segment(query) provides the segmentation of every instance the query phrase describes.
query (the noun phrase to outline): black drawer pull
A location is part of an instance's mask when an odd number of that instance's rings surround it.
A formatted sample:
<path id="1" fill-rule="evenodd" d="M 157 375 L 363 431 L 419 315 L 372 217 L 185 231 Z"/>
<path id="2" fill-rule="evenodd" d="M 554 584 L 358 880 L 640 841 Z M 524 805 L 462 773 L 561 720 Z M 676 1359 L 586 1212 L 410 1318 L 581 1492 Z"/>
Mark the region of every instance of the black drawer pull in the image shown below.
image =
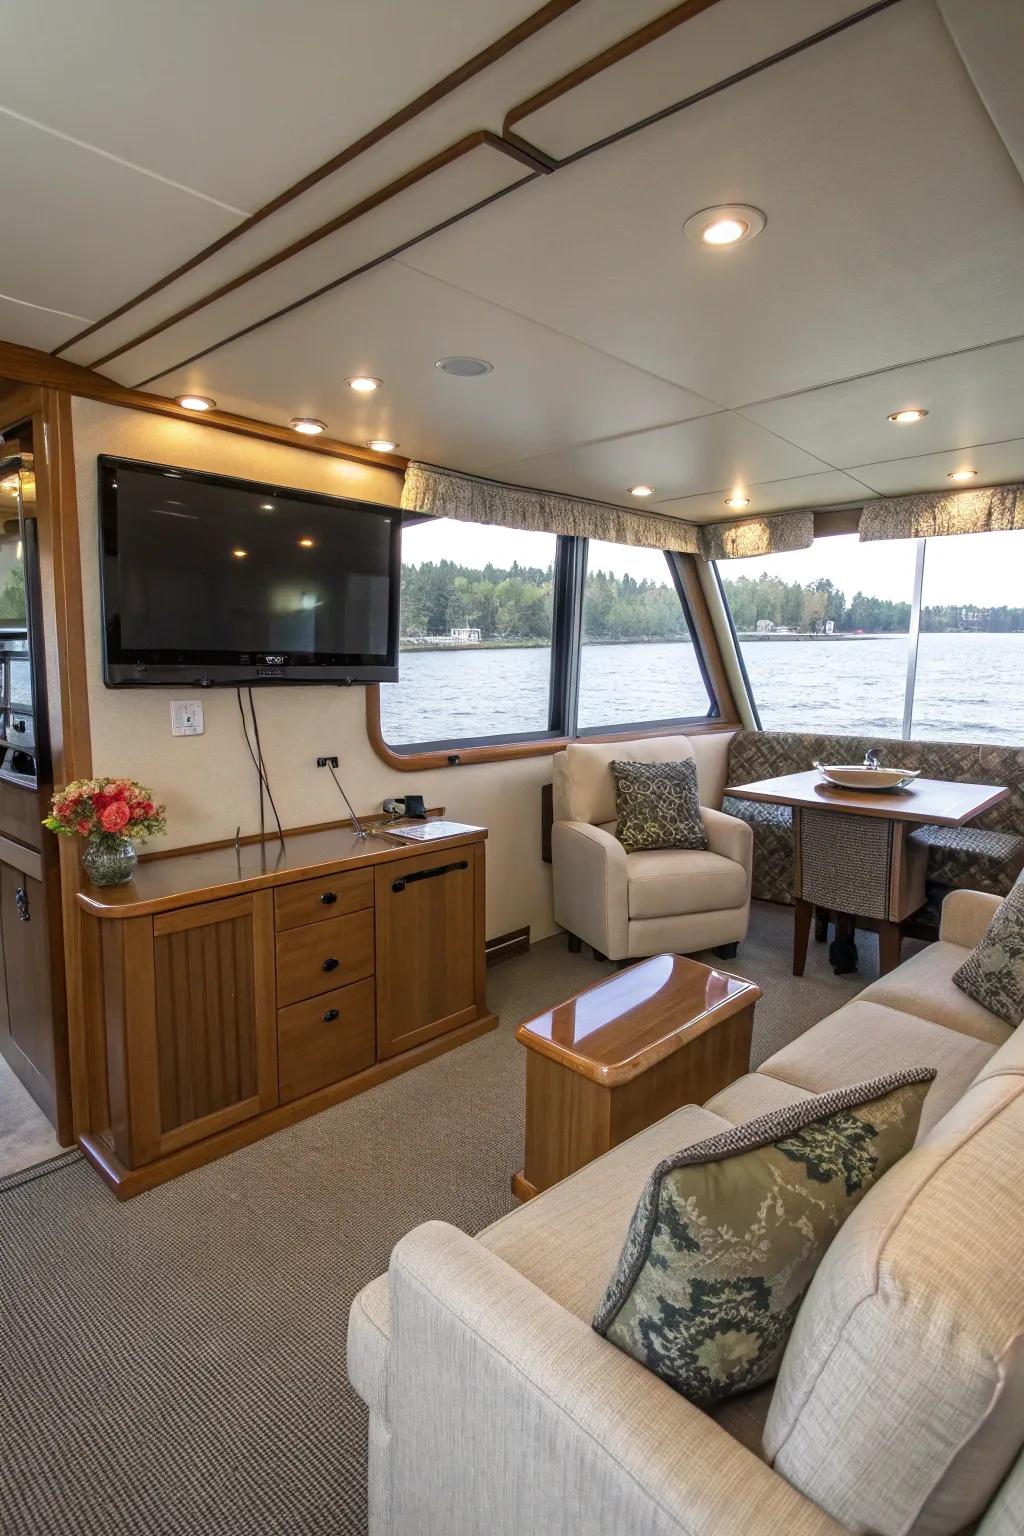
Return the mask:
<path id="1" fill-rule="evenodd" d="M 332 1022 L 340 1016 L 340 1011 L 336 1008 L 328 1008 L 322 1015 L 322 1021 L 327 1023 Z"/>
<path id="2" fill-rule="evenodd" d="M 331 905 L 337 902 L 338 897 L 336 892 L 332 891 L 328 891 L 321 894 L 320 899 L 321 904 L 326 905 Z"/>
<path id="3" fill-rule="evenodd" d="M 340 964 L 339 960 L 335 957 L 327 957 L 322 963 L 322 971 L 329 972 L 335 970 Z"/>
<path id="4" fill-rule="evenodd" d="M 398 893 L 404 890 L 408 884 L 441 876 L 453 871 L 468 869 L 468 861 L 462 860 L 431 869 L 413 872 L 394 881 L 392 885 L 392 892 Z"/>

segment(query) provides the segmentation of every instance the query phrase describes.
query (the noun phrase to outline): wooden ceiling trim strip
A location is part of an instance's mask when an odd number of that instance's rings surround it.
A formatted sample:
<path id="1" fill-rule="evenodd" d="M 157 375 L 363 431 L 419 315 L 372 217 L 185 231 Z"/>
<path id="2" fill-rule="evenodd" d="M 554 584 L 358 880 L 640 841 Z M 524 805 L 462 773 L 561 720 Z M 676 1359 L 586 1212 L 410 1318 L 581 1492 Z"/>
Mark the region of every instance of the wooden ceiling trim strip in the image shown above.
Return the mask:
<path id="1" fill-rule="evenodd" d="M 372 466 L 404 472 L 409 460 L 403 455 L 373 452 L 365 447 L 326 437 L 300 439 L 287 427 L 216 409 L 202 414 L 183 409 L 171 398 L 123 385 L 98 372 L 31 347 L 0 341 L 0 376 L 20 383 L 63 391 L 71 395 L 172 418 L 200 427 L 210 427 L 279 444 L 290 448 Z"/>
<path id="2" fill-rule="evenodd" d="M 538 161 L 516 146 L 509 145 L 488 130 L 476 130 L 361 200 L 345 211 L 182 308 L 94 360 L 90 366 L 99 368 L 176 325 L 350 224 L 482 145 L 487 145 L 536 171 Z"/>
<path id="3" fill-rule="evenodd" d="M 547 161 L 552 171 L 567 166 L 753 77 L 801 53 L 898 4 L 902 0 L 874 0 L 870 5 L 688 96 L 605 136 L 559 160 L 510 127 L 513 121 L 521 121 L 526 114 L 525 109 L 536 111 L 637 50 L 632 47 L 615 57 L 600 55 L 590 63 L 600 66 L 587 73 L 571 73 L 507 114 L 502 132 L 509 141 Z M 676 27 L 689 18 L 684 16 L 675 22 Z M 666 27 L 658 36 L 663 35 L 674 28 Z"/>
<path id="4" fill-rule="evenodd" d="M 241 237 L 254 227 L 400 129 L 579 4 L 581 0 L 549 0 L 520 23 L 336 155 L 257 210 L 237 226 L 142 291 L 83 329 L 54 349 L 53 355 L 57 356 L 92 335 L 174 282 Z"/>
<path id="5" fill-rule="evenodd" d="M 323 285 L 216 341 L 185 358 L 137 382 L 136 388 L 142 389 L 208 356 L 312 302 L 396 257 L 434 235 L 439 233 L 506 196 L 534 179 L 536 175 L 527 175 L 522 180 L 514 182 L 378 255 Z"/>
<path id="6" fill-rule="evenodd" d="M 515 124 L 625 58 L 717 4 L 720 0 L 684 0 L 668 11 L 547 86 L 511 109 L 504 118 L 503 131 L 507 137 Z"/>

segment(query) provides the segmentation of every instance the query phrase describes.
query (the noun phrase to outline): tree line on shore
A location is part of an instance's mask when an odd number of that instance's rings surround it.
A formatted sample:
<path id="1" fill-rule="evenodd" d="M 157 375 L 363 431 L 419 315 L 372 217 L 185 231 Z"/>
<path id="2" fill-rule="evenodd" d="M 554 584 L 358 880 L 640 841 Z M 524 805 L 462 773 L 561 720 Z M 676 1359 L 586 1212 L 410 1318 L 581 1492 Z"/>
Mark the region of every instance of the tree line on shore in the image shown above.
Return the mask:
<path id="1" fill-rule="evenodd" d="M 472 568 L 445 560 L 404 565 L 402 580 L 402 637 L 447 636 L 453 629 L 479 629 L 482 641 L 545 641 L 551 636 L 554 569 L 521 566 Z M 722 578 L 737 630 L 754 631 L 760 621 L 799 632 L 822 631 L 829 620 L 839 632 L 904 633 L 909 629 L 911 604 L 856 593 L 851 600 L 826 577 L 807 584 L 788 583 L 766 573 L 758 577 Z M 587 571 L 583 615 L 585 641 L 666 640 L 686 638 L 688 630 L 677 594 L 667 575 L 663 582 L 595 570 Z M 934 632 L 973 628 L 1007 632 L 1024 630 L 1024 607 L 975 608 L 972 604 L 966 621 L 964 604 L 924 607 L 921 629 Z"/>

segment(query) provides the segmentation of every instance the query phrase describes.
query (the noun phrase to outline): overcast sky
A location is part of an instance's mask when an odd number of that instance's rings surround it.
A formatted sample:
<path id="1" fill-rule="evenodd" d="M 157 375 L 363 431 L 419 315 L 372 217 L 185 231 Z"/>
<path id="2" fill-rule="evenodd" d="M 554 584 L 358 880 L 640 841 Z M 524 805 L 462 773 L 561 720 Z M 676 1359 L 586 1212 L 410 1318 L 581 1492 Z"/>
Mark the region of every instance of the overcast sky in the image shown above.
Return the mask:
<path id="1" fill-rule="evenodd" d="M 789 581 L 809 582 L 827 576 L 851 599 L 858 590 L 872 596 L 909 601 L 912 595 L 915 545 L 911 540 L 861 544 L 855 535 L 818 539 L 810 549 L 782 556 L 723 562 L 720 570 L 728 578 L 744 574 L 756 577 L 765 569 Z M 1024 531 L 1010 533 L 957 536 L 930 540 L 926 559 L 924 604 L 965 603 L 988 607 L 1024 605 Z M 490 562 L 501 568 L 518 562 L 545 568 L 554 560 L 555 535 L 518 532 L 445 519 L 413 526 L 403 531 L 405 558 L 416 563 L 446 558 L 477 569 Z M 589 560 L 590 568 L 647 578 L 668 579 L 660 552 L 592 542 Z"/>

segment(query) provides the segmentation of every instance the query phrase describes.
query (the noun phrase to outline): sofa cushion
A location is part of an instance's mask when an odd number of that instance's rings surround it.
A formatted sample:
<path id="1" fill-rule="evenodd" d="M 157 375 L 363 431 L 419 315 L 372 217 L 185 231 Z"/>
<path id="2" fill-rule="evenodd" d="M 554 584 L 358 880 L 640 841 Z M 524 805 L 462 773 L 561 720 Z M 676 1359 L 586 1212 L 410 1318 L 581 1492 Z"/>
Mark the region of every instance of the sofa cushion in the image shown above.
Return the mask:
<path id="1" fill-rule="evenodd" d="M 696 767 L 692 756 L 677 761 L 658 763 L 640 763 L 616 759 L 609 765 L 615 784 L 616 812 L 619 839 L 628 852 L 643 850 L 705 850 L 708 844 L 698 796 Z"/>
<path id="2" fill-rule="evenodd" d="M 622 1253 L 593 1321 L 594 1329 L 703 1408 L 773 1380 L 809 1282 L 834 1235 L 871 1186 L 911 1147 L 933 1069 L 918 1068 L 777 1109 L 663 1159 L 651 1172 L 627 1230 Z"/>
<path id="3" fill-rule="evenodd" d="M 630 853 L 627 858 L 628 910 L 630 919 L 668 917 L 723 910 L 743 906 L 747 897 L 747 877 L 743 867 L 732 860 L 706 850 L 660 850 Z"/>
<path id="4" fill-rule="evenodd" d="M 978 1081 L 923 1140 L 869 1192 L 829 1248 L 807 1295 L 783 1361 L 765 1428 L 765 1450 L 783 1476 L 850 1530 L 889 1536 L 950 1536 L 982 1513 L 1018 1452 L 1024 1420 L 1024 1276 L 1020 1240 L 1024 1203 L 1019 1160 L 1024 1137 L 1024 1076 L 1008 1073 Z"/>
<path id="5" fill-rule="evenodd" d="M 994 916 L 985 934 L 953 976 L 954 984 L 970 998 L 1015 1027 L 1024 1020 L 1024 880 L 1018 880 Z"/>
<path id="6" fill-rule="evenodd" d="M 814 1026 L 761 1064 L 758 1071 L 816 1093 L 865 1081 L 873 1075 L 921 1064 L 935 1067 L 938 1074 L 926 1098 L 921 1120 L 921 1136 L 959 1099 L 995 1051 L 996 1047 L 914 1016 L 858 997 Z"/>
<path id="7" fill-rule="evenodd" d="M 858 996 L 862 999 L 904 1011 L 962 1033 L 999 1045 L 1011 1034 L 1010 1026 L 969 997 L 953 983 L 953 974 L 964 962 L 966 951 L 959 945 L 939 941 L 928 945 L 902 963 L 898 968 L 871 984 Z"/>
<path id="8" fill-rule="evenodd" d="M 652 1167 L 668 1154 L 730 1128 L 727 1121 L 691 1104 L 673 1113 L 618 1146 L 480 1232 L 478 1240 L 568 1310 L 589 1323 L 621 1248 L 623 1235 Z"/>
<path id="9" fill-rule="evenodd" d="M 757 1071 L 749 1073 L 730 1084 L 706 1103 L 705 1108 L 735 1125 L 770 1111 L 783 1108 L 813 1096 L 810 1091 Z"/>
<path id="10" fill-rule="evenodd" d="M 928 856 L 928 876 L 935 884 L 947 887 L 964 887 L 1002 894 L 1024 866 L 1024 836 L 1014 832 L 993 830 L 968 824 L 962 827 L 920 826 L 910 833 L 909 842 L 926 849 Z"/>

